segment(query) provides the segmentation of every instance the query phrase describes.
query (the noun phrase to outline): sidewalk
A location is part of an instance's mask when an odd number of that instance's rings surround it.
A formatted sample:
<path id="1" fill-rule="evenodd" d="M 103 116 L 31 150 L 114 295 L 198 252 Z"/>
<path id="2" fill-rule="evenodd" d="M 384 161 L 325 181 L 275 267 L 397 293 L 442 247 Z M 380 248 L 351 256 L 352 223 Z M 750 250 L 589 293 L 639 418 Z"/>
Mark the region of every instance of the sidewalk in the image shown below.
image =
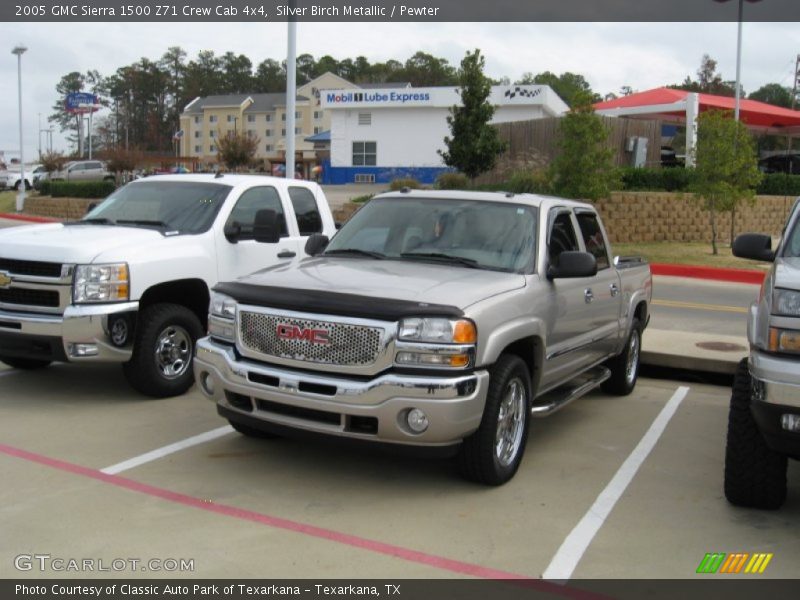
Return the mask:
<path id="1" fill-rule="evenodd" d="M 641 362 L 647 365 L 702 372 L 726 374 L 733 374 L 739 361 L 749 355 L 748 340 L 743 336 L 718 335 L 705 333 L 701 334 L 684 331 L 662 330 L 647 328 L 644 333 L 642 343 Z"/>

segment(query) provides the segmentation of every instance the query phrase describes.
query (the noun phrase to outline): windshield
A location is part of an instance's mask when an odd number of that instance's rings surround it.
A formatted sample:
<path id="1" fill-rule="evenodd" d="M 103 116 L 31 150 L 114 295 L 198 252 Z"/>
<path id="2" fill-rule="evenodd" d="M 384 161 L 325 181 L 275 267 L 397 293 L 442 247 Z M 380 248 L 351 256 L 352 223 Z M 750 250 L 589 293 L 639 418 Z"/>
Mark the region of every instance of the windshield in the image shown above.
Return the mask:
<path id="1" fill-rule="evenodd" d="M 84 217 L 84 221 L 133 226 L 157 226 L 169 231 L 174 231 L 191 234 L 204 232 L 211 226 L 224 200 L 230 191 L 232 186 L 202 182 L 148 181 L 136 181 L 120 188 Z"/>
<path id="2" fill-rule="evenodd" d="M 537 210 L 534 206 L 486 201 L 434 198 L 393 198 L 373 199 L 354 215 L 333 238 L 325 251 L 325 255 L 384 258 L 412 261 L 444 262 L 456 266 L 518 272 L 532 271 L 535 257 Z"/>

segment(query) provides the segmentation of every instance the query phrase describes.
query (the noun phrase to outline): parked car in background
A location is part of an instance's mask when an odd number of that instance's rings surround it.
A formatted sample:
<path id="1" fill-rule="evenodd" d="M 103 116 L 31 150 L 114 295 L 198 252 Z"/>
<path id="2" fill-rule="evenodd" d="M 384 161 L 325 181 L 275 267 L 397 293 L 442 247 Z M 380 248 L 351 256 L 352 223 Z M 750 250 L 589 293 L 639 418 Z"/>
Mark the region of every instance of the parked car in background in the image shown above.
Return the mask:
<path id="1" fill-rule="evenodd" d="M 114 174 L 107 170 L 105 163 L 101 161 L 87 160 L 89 161 L 75 161 L 66 163 L 60 171 L 53 172 L 49 178 L 52 181 L 85 181 L 114 180 Z"/>
<path id="2" fill-rule="evenodd" d="M 790 154 L 775 155 L 759 160 L 758 167 L 764 173 L 777 173 L 800 174 L 800 153 L 792 153 Z"/>
<path id="3" fill-rule="evenodd" d="M 0 173 L 0 188 L 19 190 L 22 175 L 20 170 L 11 170 Z M 25 167 L 25 183 L 26 189 L 31 189 L 38 176 L 46 173 L 45 168 L 41 165 L 38 164 Z"/>

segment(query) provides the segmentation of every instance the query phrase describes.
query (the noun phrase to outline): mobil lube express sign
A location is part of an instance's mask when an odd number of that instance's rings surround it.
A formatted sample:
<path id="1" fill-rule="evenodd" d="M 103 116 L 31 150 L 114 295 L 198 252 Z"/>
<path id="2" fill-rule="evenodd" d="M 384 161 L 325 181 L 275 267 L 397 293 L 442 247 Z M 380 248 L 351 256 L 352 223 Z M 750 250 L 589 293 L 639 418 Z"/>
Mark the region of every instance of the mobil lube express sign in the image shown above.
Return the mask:
<path id="1" fill-rule="evenodd" d="M 427 90 L 406 88 L 398 89 L 357 90 L 327 90 L 321 93 L 323 104 L 329 108 L 355 105 L 364 106 L 395 106 L 424 105 L 429 106 L 435 104 L 435 93 L 440 90 Z"/>

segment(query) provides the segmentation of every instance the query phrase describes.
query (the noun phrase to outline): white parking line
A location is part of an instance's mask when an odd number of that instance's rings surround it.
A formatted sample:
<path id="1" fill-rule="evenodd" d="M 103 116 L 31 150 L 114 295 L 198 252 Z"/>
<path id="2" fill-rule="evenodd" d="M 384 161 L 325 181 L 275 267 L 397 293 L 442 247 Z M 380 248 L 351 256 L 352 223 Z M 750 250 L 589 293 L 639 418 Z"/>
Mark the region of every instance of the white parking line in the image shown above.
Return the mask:
<path id="1" fill-rule="evenodd" d="M 569 580 L 586 550 L 616 504 L 657 442 L 690 389 L 682 385 L 676 391 L 656 418 L 637 446 L 625 461 L 585 515 L 567 537 L 543 574 L 545 580 L 565 581 Z"/>
<path id="2" fill-rule="evenodd" d="M 130 459 L 102 469 L 100 471 L 105 474 L 114 475 L 130 469 L 155 460 L 190 447 L 210 441 L 228 434 L 234 431 L 232 427 L 228 425 L 208 432 L 191 437 L 179 442 L 165 446 Z"/>

